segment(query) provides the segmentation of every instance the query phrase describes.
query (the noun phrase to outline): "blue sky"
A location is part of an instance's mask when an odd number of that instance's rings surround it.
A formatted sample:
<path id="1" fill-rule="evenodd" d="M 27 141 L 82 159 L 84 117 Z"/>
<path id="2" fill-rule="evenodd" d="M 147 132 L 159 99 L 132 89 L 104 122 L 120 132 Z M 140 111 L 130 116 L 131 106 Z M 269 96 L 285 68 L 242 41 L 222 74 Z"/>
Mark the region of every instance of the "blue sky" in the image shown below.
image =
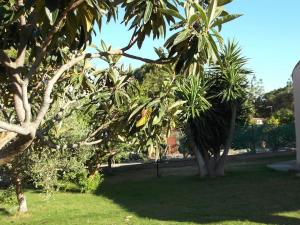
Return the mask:
<path id="1" fill-rule="evenodd" d="M 300 0 L 287 0 L 283 1 L 275 0 L 234 0 L 226 9 L 232 13 L 240 13 L 244 15 L 236 20 L 225 25 L 222 30 L 222 34 L 225 40 L 229 38 L 233 38 L 239 42 L 243 50 L 244 54 L 249 60 L 249 66 L 255 73 L 258 79 L 262 79 L 266 91 L 285 86 L 286 83 L 290 76 L 295 65 L 300 59 L 300 16 L 299 12 L 300 6 Z M 98 45 L 101 39 L 113 46 L 114 49 L 126 46 L 130 38 L 131 34 L 123 25 L 111 23 L 108 25 L 104 24 L 101 33 L 97 33 L 94 44 Z M 130 50 L 130 53 L 141 56 L 155 59 L 156 55 L 153 50 L 153 47 L 163 46 L 164 40 L 153 40 L 149 38 L 145 41 L 141 51 L 136 47 Z M 126 64 L 132 64 L 134 68 L 139 66 L 143 63 L 133 60 L 123 59 L 122 62 Z"/>

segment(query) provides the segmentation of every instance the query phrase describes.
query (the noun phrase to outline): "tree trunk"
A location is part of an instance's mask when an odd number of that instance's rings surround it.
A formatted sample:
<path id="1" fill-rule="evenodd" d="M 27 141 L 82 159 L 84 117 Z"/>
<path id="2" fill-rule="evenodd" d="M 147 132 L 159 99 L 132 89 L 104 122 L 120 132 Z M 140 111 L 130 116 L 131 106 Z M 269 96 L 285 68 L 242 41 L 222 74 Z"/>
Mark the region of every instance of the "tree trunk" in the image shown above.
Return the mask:
<path id="1" fill-rule="evenodd" d="M 19 207 L 18 210 L 21 213 L 26 213 L 28 210 L 27 205 L 26 198 L 23 192 L 22 187 L 21 176 L 20 178 L 19 174 L 16 169 L 14 173 L 14 180 L 16 191 L 16 195 Z"/>
<path id="2" fill-rule="evenodd" d="M 195 142 L 193 133 L 190 123 L 187 128 L 187 133 L 188 139 L 190 143 L 192 149 L 195 156 L 195 157 L 197 164 L 199 172 L 199 176 L 201 177 L 205 177 L 208 173 L 203 157 L 200 152 Z"/>
<path id="3" fill-rule="evenodd" d="M 101 163 L 101 159 L 103 156 L 100 151 L 97 151 L 94 156 L 92 156 L 90 160 L 87 161 L 88 168 L 89 172 L 89 176 L 95 175 L 95 173 L 99 171 Z"/>
<path id="4" fill-rule="evenodd" d="M 108 171 L 107 169 L 108 174 L 112 175 L 113 174 L 112 169 L 112 164 L 113 156 L 111 155 L 109 156 L 108 157 Z"/>
<path id="5" fill-rule="evenodd" d="M 25 136 L 23 135 L 18 135 L 14 141 L 8 144 L 0 150 L 0 166 L 4 165 L 11 162 L 16 156 L 20 154 L 28 148 L 31 144 L 34 138 L 30 135 Z"/>
<path id="6" fill-rule="evenodd" d="M 237 109 L 237 105 L 233 103 L 231 109 L 232 107 L 232 111 L 230 123 L 228 134 L 228 136 L 226 140 L 224 151 L 222 155 L 218 161 L 216 165 L 215 172 L 216 176 L 224 176 L 225 174 L 225 164 L 227 157 L 228 154 L 231 147 L 234 135 L 235 126 L 236 122 Z"/>
<path id="7" fill-rule="evenodd" d="M 12 132 L 8 132 L 7 131 L 3 132 L 0 132 L 0 149 L 4 148 L 7 144 L 13 140 L 17 135 L 17 133 Z"/>
<path id="8" fill-rule="evenodd" d="M 193 148 L 193 152 L 194 152 L 198 167 L 199 171 L 200 178 L 201 177 L 205 177 L 208 173 L 207 168 L 205 164 L 204 160 L 200 152 L 196 146 Z"/>
<path id="9" fill-rule="evenodd" d="M 216 168 L 215 166 L 215 170 L 214 172 L 215 176 L 224 176 L 225 174 L 225 159 L 220 159 L 219 163 L 218 161 Z"/>

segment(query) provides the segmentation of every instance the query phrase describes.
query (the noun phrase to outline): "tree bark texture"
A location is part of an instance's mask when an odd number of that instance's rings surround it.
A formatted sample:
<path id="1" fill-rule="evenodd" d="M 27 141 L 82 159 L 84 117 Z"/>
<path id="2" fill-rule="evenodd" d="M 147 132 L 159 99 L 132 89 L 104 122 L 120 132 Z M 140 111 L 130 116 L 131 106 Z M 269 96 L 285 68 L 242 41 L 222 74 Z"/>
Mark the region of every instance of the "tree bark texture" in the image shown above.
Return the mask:
<path id="1" fill-rule="evenodd" d="M 220 151 L 215 151 L 214 156 L 209 156 L 207 150 L 203 149 L 202 154 L 200 147 L 195 138 L 197 134 L 197 129 L 193 129 L 192 124 L 189 124 L 187 130 L 187 134 L 189 138 L 190 144 L 195 156 L 199 170 L 200 177 L 208 176 L 212 177 L 219 176 L 225 176 L 225 163 L 233 140 L 235 127 L 236 123 L 237 109 L 237 105 L 233 103 L 231 109 L 231 116 L 228 131 L 228 135 L 225 141 L 224 146 L 224 150 L 221 156 Z"/>
<path id="2" fill-rule="evenodd" d="M 205 177 L 208 173 L 203 157 L 200 152 L 195 141 L 193 133 L 191 126 L 191 124 L 188 124 L 187 130 L 187 134 L 189 141 L 191 149 L 192 147 L 193 153 L 194 153 L 198 168 L 200 178 L 201 177 Z"/>
<path id="3" fill-rule="evenodd" d="M 14 182 L 16 190 L 16 195 L 19 207 L 18 206 L 18 211 L 21 213 L 26 213 L 28 211 L 26 199 L 25 195 L 22 189 L 22 181 L 20 176 L 16 169 L 14 173 Z"/>
<path id="4" fill-rule="evenodd" d="M 12 142 L 7 144 L 6 146 L 1 149 L 0 154 L 0 166 L 4 165 L 10 162 L 18 155 L 26 150 L 31 144 L 34 139 L 31 135 L 18 135 Z"/>

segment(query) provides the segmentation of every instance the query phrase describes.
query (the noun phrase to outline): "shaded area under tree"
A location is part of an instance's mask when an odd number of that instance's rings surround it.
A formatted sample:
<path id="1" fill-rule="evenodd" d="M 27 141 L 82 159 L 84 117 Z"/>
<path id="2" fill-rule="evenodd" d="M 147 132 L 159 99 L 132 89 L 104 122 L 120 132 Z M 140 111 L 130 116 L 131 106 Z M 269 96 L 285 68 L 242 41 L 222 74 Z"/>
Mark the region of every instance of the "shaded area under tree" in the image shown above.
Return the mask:
<path id="1" fill-rule="evenodd" d="M 259 159 L 257 163 L 242 161 L 229 165 L 228 171 L 228 176 L 220 178 L 199 180 L 197 177 L 167 177 L 160 179 L 150 179 L 139 181 L 124 181 L 117 185 L 111 185 L 109 181 L 105 182 L 101 188 L 99 194 L 112 200 L 127 210 L 142 217 L 164 221 L 189 222 L 202 224 L 211 223 L 222 224 L 226 221 L 237 221 L 244 222 L 248 221 L 257 223 L 272 224 L 300 224 L 300 219 L 291 217 L 281 214 L 300 210 L 300 195 L 299 190 L 300 180 L 293 174 L 275 172 L 267 169 L 265 165 L 269 162 L 268 159 Z"/>

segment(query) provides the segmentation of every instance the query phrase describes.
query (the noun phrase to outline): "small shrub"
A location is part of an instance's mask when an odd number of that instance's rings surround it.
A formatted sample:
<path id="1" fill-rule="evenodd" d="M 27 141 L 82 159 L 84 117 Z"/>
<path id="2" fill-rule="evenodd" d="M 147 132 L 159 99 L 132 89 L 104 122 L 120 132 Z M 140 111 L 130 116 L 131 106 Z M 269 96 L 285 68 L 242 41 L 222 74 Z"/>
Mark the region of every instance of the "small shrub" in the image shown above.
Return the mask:
<path id="1" fill-rule="evenodd" d="M 88 175 L 88 172 L 86 171 L 77 176 L 77 183 L 82 192 L 91 193 L 96 191 L 103 180 L 103 175 L 98 172 L 92 175 Z"/>
<path id="2" fill-rule="evenodd" d="M 15 188 L 12 186 L 11 186 L 6 189 L 2 191 L 0 191 L 0 203 L 10 205 L 16 205 L 17 203 L 15 191 Z"/>
<path id="3" fill-rule="evenodd" d="M 274 117 L 275 116 L 272 116 L 266 120 L 266 124 L 270 126 L 277 127 L 280 125 L 280 120 L 279 119 Z"/>

